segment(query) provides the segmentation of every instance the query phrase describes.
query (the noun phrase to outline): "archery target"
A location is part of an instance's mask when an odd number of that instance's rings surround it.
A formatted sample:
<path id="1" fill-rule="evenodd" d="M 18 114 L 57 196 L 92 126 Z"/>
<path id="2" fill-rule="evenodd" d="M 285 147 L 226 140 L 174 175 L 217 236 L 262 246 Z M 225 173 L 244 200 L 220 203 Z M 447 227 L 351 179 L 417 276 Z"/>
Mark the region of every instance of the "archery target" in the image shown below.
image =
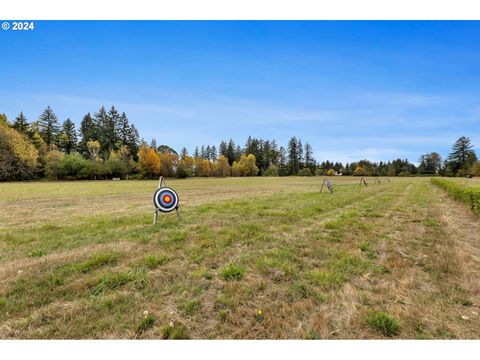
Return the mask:
<path id="1" fill-rule="evenodd" d="M 163 212 L 169 212 L 175 210 L 178 206 L 179 199 L 177 194 L 172 188 L 164 187 L 157 190 L 154 194 L 153 201 L 155 208 Z"/>

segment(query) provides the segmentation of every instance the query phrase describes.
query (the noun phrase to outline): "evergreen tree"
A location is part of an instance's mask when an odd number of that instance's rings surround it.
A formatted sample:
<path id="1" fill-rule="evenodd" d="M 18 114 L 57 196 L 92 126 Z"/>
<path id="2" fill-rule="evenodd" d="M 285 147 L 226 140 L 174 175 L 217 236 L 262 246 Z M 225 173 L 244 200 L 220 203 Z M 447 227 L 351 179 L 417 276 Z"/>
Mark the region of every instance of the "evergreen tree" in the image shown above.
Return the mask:
<path id="1" fill-rule="evenodd" d="M 75 127 L 75 125 L 68 117 L 63 124 L 61 137 L 63 138 L 62 144 L 62 148 L 65 152 L 69 154 L 73 151 L 75 151 L 77 144 L 77 135 Z"/>
<path id="2" fill-rule="evenodd" d="M 58 123 L 58 119 L 49 105 L 40 116 L 38 122 L 40 133 L 48 148 L 51 149 L 53 145 L 57 144 L 59 133 L 60 135 L 60 126 Z"/>
<path id="3" fill-rule="evenodd" d="M 150 145 L 153 149 L 157 150 L 157 143 L 155 138 L 154 137 L 151 141 Z"/>
<path id="4" fill-rule="evenodd" d="M 127 140 L 125 144 L 128 148 L 130 152 L 130 156 L 135 160 L 137 156 L 139 150 L 140 138 L 139 133 L 133 123 L 129 128 L 127 139 Z"/>
<path id="5" fill-rule="evenodd" d="M 315 166 L 315 161 L 313 157 L 313 151 L 311 146 L 308 142 L 306 143 L 305 144 L 305 158 L 304 156 L 305 163 L 305 167 L 309 168 L 312 172 L 315 170 L 316 164 Z"/>
<path id="6" fill-rule="evenodd" d="M 301 167 L 301 156 L 302 158 L 301 151 L 301 143 L 297 139 L 296 137 L 292 137 L 289 141 L 288 146 L 288 151 L 289 155 L 288 160 L 289 174 L 292 175 L 296 175 L 300 169 Z"/>
<path id="7" fill-rule="evenodd" d="M 97 128 L 89 112 L 83 118 L 80 125 L 79 133 L 81 138 L 78 144 L 77 150 L 86 158 L 88 158 L 89 151 L 88 153 L 87 143 L 90 141 L 98 141 L 99 136 L 98 135 Z"/>
<path id="8" fill-rule="evenodd" d="M 181 160 L 185 160 L 188 156 L 188 152 L 186 148 L 184 146 L 181 150 L 180 158 Z"/>
<path id="9" fill-rule="evenodd" d="M 302 143 L 300 139 L 299 138 L 297 143 L 298 147 L 298 161 L 300 168 L 303 168 L 303 159 L 304 161 L 303 152 L 303 148 Z"/>
<path id="10" fill-rule="evenodd" d="M 194 151 L 194 155 L 193 153 L 195 159 L 196 159 L 200 157 L 200 153 L 198 147 L 199 146 L 197 146 Z"/>
<path id="11" fill-rule="evenodd" d="M 95 124 L 98 128 L 99 132 L 99 139 L 101 146 L 101 154 L 104 159 L 107 158 L 111 151 L 114 151 L 118 149 L 119 141 L 119 131 L 120 117 L 117 111 L 113 105 L 107 113 L 103 105 L 98 112 L 94 114 L 94 120 Z"/>
<path id="12" fill-rule="evenodd" d="M 27 120 L 22 111 L 15 119 L 11 127 L 25 135 L 30 136 L 31 132 L 30 125 Z"/>
<path id="13" fill-rule="evenodd" d="M 457 175 L 459 172 L 461 170 L 466 173 L 470 167 L 476 160 L 476 155 L 473 149 L 473 145 L 471 144 L 471 140 L 467 137 L 461 136 L 455 143 L 452 148 L 452 152 L 450 153 L 447 159 L 447 167 L 453 175 Z"/>
<path id="14" fill-rule="evenodd" d="M 236 161 L 240 161 L 241 156 L 243 153 L 243 152 L 240 146 L 238 144 L 235 148 L 234 153 L 234 158 Z"/>
<path id="15" fill-rule="evenodd" d="M 227 143 L 225 141 L 221 141 L 219 148 L 219 156 L 223 156 L 227 157 Z"/>
<path id="16" fill-rule="evenodd" d="M 107 120 L 107 126 L 105 130 L 107 131 L 108 137 L 106 149 L 109 155 L 111 151 L 117 151 L 121 145 L 120 140 L 120 116 L 116 108 L 113 105 L 108 112 Z"/>
<path id="17" fill-rule="evenodd" d="M 229 162 L 229 166 L 230 164 L 231 166 L 236 159 L 235 148 L 235 144 L 233 140 L 231 139 L 230 139 L 226 148 L 226 156 Z"/>
<path id="18" fill-rule="evenodd" d="M 119 118 L 118 123 L 118 136 L 120 141 L 122 145 L 128 146 L 131 128 L 127 117 L 124 111 L 122 113 Z"/>
<path id="19" fill-rule="evenodd" d="M 212 161 L 216 161 L 217 159 L 217 150 L 214 144 L 211 148 L 211 159 Z"/>
<path id="20" fill-rule="evenodd" d="M 100 153 L 108 155 L 108 148 L 110 135 L 108 131 L 109 125 L 109 121 L 107 111 L 103 105 L 99 110 L 99 111 L 95 113 L 93 118 L 96 129 L 97 127 L 98 140 L 101 146 Z"/>
<path id="21" fill-rule="evenodd" d="M 253 138 L 249 136 L 246 143 L 244 151 L 245 155 L 253 154 L 255 157 L 256 161 L 256 165 L 259 170 L 259 174 L 261 175 L 265 169 L 264 166 L 263 142 L 263 141 L 259 139 Z"/>
<path id="22" fill-rule="evenodd" d="M 279 176 L 287 176 L 289 173 L 287 158 L 286 151 L 285 149 L 282 145 L 279 149 L 278 154 L 278 172 Z"/>

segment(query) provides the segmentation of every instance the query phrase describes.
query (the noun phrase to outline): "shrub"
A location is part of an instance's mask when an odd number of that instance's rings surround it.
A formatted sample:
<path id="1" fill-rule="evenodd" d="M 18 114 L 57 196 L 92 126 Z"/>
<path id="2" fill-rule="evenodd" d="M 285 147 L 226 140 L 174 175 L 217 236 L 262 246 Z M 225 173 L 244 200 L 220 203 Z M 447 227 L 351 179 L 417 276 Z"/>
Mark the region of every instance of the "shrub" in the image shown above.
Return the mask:
<path id="1" fill-rule="evenodd" d="M 480 176 L 480 162 L 478 161 L 473 164 L 470 170 L 470 175 L 475 176 Z"/>
<path id="2" fill-rule="evenodd" d="M 476 214 L 480 214 L 480 190 L 472 188 L 466 188 L 461 186 L 461 185 L 451 181 L 439 178 L 432 178 L 431 183 L 441 188 L 446 191 L 449 196 L 458 201 L 462 202 L 468 206 Z"/>
<path id="3" fill-rule="evenodd" d="M 264 172 L 262 175 L 265 176 L 277 176 L 279 175 L 279 171 L 278 166 L 274 165 L 270 165 Z"/>
<path id="4" fill-rule="evenodd" d="M 221 275 L 224 280 L 241 280 L 244 276 L 245 272 L 244 269 L 234 264 L 230 264 L 223 268 L 221 272 Z"/>
<path id="5" fill-rule="evenodd" d="M 335 175 L 335 171 L 334 169 L 330 169 L 327 171 L 327 175 L 329 176 L 333 176 Z"/>
<path id="6" fill-rule="evenodd" d="M 386 336 L 390 337 L 398 334 L 400 329 L 400 325 L 398 321 L 394 319 L 387 314 L 381 311 L 376 311 L 369 314 L 366 319 L 367 324 L 374 329 L 381 332 Z"/>
<path id="7" fill-rule="evenodd" d="M 300 176 L 313 176 L 312 171 L 308 168 L 304 168 L 300 170 L 297 175 Z"/>
<path id="8" fill-rule="evenodd" d="M 175 175 L 176 175 L 176 177 L 181 179 L 186 178 L 192 175 L 191 169 L 189 169 L 182 163 L 180 163 L 177 167 Z"/>
<path id="9" fill-rule="evenodd" d="M 317 168 L 315 171 L 315 175 L 318 176 L 322 176 L 326 174 L 325 170 L 321 168 Z"/>
<path id="10" fill-rule="evenodd" d="M 70 177 L 76 180 L 78 175 L 87 167 L 89 166 L 89 162 L 85 159 L 78 153 L 72 153 L 64 156 L 61 160 L 58 165 L 60 174 L 66 177 Z"/>

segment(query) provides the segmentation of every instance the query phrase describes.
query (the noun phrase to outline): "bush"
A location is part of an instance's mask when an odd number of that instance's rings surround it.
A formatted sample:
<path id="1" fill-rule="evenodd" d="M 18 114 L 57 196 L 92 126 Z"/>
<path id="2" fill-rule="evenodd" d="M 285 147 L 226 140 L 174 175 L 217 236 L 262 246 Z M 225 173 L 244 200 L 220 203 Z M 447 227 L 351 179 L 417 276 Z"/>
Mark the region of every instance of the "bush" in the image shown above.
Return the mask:
<path id="1" fill-rule="evenodd" d="M 397 320 L 394 319 L 385 313 L 380 311 L 376 311 L 369 314 L 366 320 L 367 324 L 376 330 L 380 331 L 386 336 L 390 337 L 399 334 L 400 326 Z"/>
<path id="2" fill-rule="evenodd" d="M 89 162 L 85 159 L 78 153 L 72 153 L 64 156 L 62 160 L 59 163 L 59 169 L 60 173 L 65 177 L 70 177 L 76 180 L 78 176 L 82 173 L 83 170 L 89 166 Z"/>
<path id="3" fill-rule="evenodd" d="M 176 172 L 175 174 L 177 178 L 183 179 L 188 177 L 192 175 L 191 169 L 189 169 L 185 166 L 183 164 L 179 164 L 177 167 Z"/>
<path id="4" fill-rule="evenodd" d="M 478 161 L 474 164 L 473 164 L 470 170 L 470 175 L 475 176 L 480 176 L 480 162 Z"/>
<path id="5" fill-rule="evenodd" d="M 471 210 L 476 214 L 480 214 L 480 189 L 468 188 L 462 187 L 461 185 L 451 181 L 439 178 L 432 178 L 431 183 L 443 189 L 454 199 L 468 205 Z"/>
<path id="6" fill-rule="evenodd" d="M 297 175 L 300 176 L 313 176 L 312 171 L 308 168 L 304 168 L 300 170 Z"/>
<path id="7" fill-rule="evenodd" d="M 315 171 L 315 175 L 318 176 L 322 176 L 326 174 L 325 170 L 321 168 L 317 168 Z"/>
<path id="8" fill-rule="evenodd" d="M 327 171 L 327 175 L 329 176 L 333 176 L 335 175 L 335 171 L 334 169 L 330 169 Z"/>
<path id="9" fill-rule="evenodd" d="M 278 166 L 274 165 L 270 165 L 264 172 L 262 175 L 265 176 L 279 176 L 279 171 Z"/>

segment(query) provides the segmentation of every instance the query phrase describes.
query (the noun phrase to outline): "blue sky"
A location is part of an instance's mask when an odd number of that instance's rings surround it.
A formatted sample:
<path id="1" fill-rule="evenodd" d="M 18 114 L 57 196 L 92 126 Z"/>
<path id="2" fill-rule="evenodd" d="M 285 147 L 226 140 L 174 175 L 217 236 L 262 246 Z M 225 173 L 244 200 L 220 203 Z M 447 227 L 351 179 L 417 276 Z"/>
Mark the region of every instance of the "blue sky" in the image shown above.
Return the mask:
<path id="1" fill-rule="evenodd" d="M 353 161 L 361 159 L 386 160 L 401 157 L 416 162 L 421 154 L 435 150 L 446 156 L 454 141 L 461 135 L 469 136 L 478 150 L 480 142 L 480 22 L 377 22 L 329 21 L 307 22 L 134 22 L 40 21 L 33 32 L 0 31 L 0 112 L 5 112 L 11 121 L 22 110 L 30 121 L 35 120 L 46 106 L 50 105 L 62 121 L 69 117 L 78 125 L 86 112 L 95 112 L 103 105 L 125 111 L 147 141 L 156 138 L 158 144 L 167 144 L 179 150 L 184 144 L 190 152 L 198 144 L 216 144 L 230 137 L 243 145 L 248 135 L 276 140 L 284 146 L 292 135 L 312 144 L 317 160 Z"/>

